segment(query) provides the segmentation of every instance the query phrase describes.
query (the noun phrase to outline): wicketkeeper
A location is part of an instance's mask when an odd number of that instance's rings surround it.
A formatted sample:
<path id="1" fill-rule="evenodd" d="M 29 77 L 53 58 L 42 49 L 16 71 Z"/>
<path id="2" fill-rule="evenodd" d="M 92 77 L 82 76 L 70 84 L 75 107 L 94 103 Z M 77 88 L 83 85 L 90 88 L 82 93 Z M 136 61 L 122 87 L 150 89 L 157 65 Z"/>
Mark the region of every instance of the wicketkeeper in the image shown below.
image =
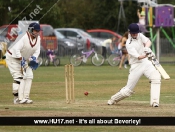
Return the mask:
<path id="1" fill-rule="evenodd" d="M 37 59 L 40 53 L 40 39 L 39 35 L 40 29 L 40 25 L 37 23 L 31 23 L 28 28 L 28 31 L 22 35 L 17 38 L 14 43 L 15 43 L 12 48 L 11 46 L 7 51 L 6 56 L 6 61 L 8 65 L 9 70 L 12 76 L 14 81 L 13 82 L 12 88 L 14 97 L 14 104 L 15 104 L 22 103 L 20 104 L 26 103 L 30 103 L 34 102 L 29 98 L 32 82 L 33 76 L 33 71 L 31 70 L 36 70 L 38 66 Z"/>
<path id="2" fill-rule="evenodd" d="M 157 107 L 159 106 L 160 90 L 161 80 L 161 76 L 160 74 L 153 65 L 151 61 L 148 60 L 148 57 L 147 57 L 150 52 L 151 41 L 139 31 L 139 26 L 135 23 L 133 23 L 129 25 L 128 29 L 129 33 L 128 38 L 126 43 L 126 47 L 130 58 L 129 62 L 131 66 L 130 71 L 128 78 L 128 81 L 125 87 L 124 87 L 118 92 L 112 96 L 110 100 L 108 100 L 108 105 L 112 105 L 127 97 L 131 96 L 134 92 L 133 90 L 141 76 L 144 75 L 149 79 L 151 83 L 150 96 L 150 105 L 153 107 Z"/>

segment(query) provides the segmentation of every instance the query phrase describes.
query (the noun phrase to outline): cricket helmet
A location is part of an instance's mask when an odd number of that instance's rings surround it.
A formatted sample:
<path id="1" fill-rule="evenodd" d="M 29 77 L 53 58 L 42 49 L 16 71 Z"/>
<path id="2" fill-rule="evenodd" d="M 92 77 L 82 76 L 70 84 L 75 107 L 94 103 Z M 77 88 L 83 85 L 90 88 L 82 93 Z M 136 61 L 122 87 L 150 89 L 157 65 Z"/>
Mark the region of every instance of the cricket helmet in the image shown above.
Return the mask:
<path id="1" fill-rule="evenodd" d="M 139 33 L 140 31 L 139 26 L 135 23 L 133 23 L 129 25 L 128 30 L 130 33 L 135 34 Z"/>
<path id="2" fill-rule="evenodd" d="M 34 22 L 35 23 L 31 23 L 28 28 L 29 32 L 33 32 L 33 30 L 40 31 L 41 29 L 39 24 Z"/>

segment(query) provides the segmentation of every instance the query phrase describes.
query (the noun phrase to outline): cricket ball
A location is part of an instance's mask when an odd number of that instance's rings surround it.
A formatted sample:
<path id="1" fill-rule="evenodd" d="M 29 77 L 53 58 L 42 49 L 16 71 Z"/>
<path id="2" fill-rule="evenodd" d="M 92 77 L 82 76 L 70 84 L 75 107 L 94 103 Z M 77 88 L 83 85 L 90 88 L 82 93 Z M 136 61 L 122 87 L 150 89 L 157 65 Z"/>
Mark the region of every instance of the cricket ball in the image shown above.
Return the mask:
<path id="1" fill-rule="evenodd" d="M 88 93 L 89 92 L 84 92 L 84 96 L 85 94 L 87 97 Z"/>

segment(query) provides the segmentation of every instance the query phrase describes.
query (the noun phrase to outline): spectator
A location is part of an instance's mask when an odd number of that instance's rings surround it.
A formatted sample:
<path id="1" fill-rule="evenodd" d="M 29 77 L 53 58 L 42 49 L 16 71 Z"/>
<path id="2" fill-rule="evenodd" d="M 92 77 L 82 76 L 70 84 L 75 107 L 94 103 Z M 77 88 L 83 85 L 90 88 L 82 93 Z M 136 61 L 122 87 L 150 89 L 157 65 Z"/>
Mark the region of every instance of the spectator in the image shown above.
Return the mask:
<path id="1" fill-rule="evenodd" d="M 113 36 L 111 39 L 110 45 L 110 49 L 112 53 L 114 53 L 118 52 L 118 48 L 117 41 L 118 41 L 116 36 Z"/>
<path id="2" fill-rule="evenodd" d="M 139 26 L 140 31 L 144 33 L 147 32 L 148 32 L 148 31 L 145 26 L 145 11 L 141 11 L 141 14 L 140 11 L 138 8 L 137 13 L 139 20 L 138 24 Z"/>
<path id="3" fill-rule="evenodd" d="M 116 40 L 117 40 L 115 36 L 112 37 L 112 38 L 104 40 L 104 42 L 102 44 L 102 54 L 105 59 L 106 59 L 107 49 L 106 48 L 108 44 L 110 47 L 110 49 L 112 53 L 118 51 L 118 49 L 116 45 Z"/>
<path id="4" fill-rule="evenodd" d="M 51 63 L 52 62 L 54 57 L 55 57 L 54 52 L 53 50 L 48 49 L 47 54 L 47 55 L 50 59 Z"/>
<path id="5" fill-rule="evenodd" d="M 127 50 L 125 45 L 126 43 L 127 38 L 128 40 L 128 32 L 125 32 L 121 40 L 120 46 L 121 44 L 122 57 L 120 62 L 119 69 L 123 68 L 122 67 L 122 65 L 126 57 L 128 58 L 127 61 L 125 61 L 124 67 L 127 68 L 127 66 L 129 58 Z"/>

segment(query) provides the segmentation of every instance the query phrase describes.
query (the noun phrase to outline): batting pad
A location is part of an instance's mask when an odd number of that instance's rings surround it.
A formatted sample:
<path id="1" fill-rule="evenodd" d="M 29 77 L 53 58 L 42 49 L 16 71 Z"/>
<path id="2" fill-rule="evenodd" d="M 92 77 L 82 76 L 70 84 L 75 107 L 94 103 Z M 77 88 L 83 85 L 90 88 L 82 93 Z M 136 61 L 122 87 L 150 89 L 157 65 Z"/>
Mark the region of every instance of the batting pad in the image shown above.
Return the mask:
<path id="1" fill-rule="evenodd" d="M 131 96 L 134 92 L 131 90 L 127 88 L 122 88 L 122 89 L 110 98 L 113 100 L 115 100 L 116 103 L 122 100 L 127 97 Z"/>
<path id="2" fill-rule="evenodd" d="M 37 69 L 39 65 L 38 62 L 32 60 L 32 61 L 29 62 L 29 66 L 33 69 L 31 70 L 36 70 Z"/>

